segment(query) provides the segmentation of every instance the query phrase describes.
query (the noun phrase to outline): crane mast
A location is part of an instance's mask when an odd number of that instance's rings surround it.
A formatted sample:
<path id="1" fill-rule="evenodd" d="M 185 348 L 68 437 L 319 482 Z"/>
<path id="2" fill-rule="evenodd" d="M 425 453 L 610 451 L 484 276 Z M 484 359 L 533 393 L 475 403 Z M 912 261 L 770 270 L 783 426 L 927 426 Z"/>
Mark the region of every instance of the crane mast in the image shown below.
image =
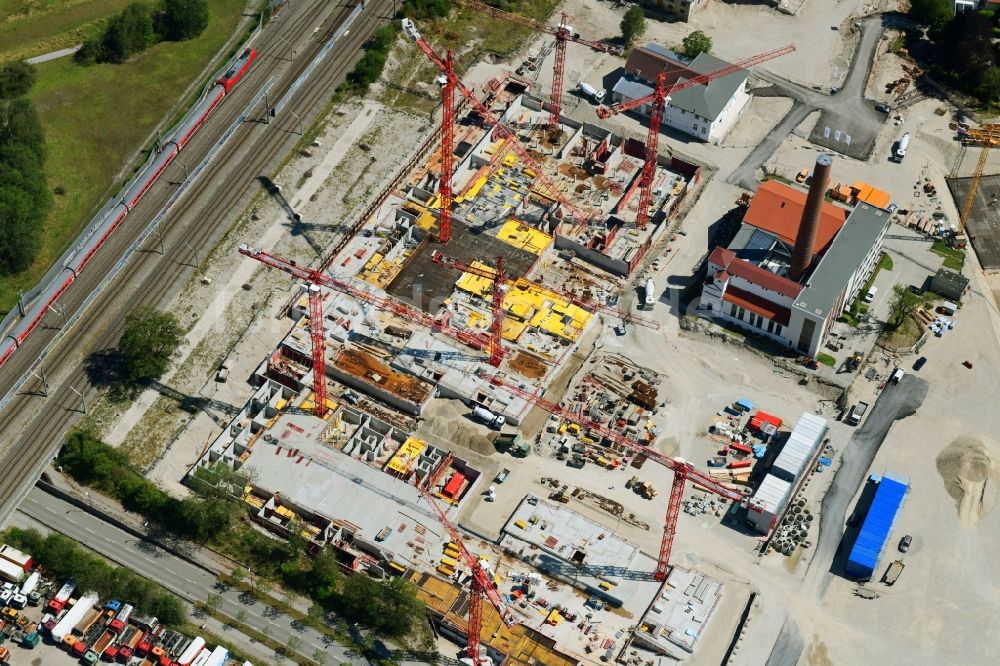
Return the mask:
<path id="1" fill-rule="evenodd" d="M 666 580 L 677 522 L 682 502 L 685 483 L 689 479 L 720 497 L 743 504 L 747 501 L 743 494 L 725 486 L 695 468 L 683 458 L 667 456 L 644 445 L 640 442 L 608 427 L 590 420 L 517 385 L 491 373 L 479 372 L 480 376 L 490 383 L 528 401 L 565 420 L 589 429 L 607 439 L 670 469 L 674 474 L 664 525 L 664 529 L 654 578 L 659 581 Z"/>

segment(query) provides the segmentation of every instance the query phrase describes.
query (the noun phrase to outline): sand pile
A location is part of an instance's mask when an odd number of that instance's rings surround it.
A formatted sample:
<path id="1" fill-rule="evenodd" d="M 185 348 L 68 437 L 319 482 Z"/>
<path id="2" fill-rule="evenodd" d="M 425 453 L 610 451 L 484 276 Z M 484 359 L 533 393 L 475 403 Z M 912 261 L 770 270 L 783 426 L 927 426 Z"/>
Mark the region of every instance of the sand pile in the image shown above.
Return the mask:
<path id="1" fill-rule="evenodd" d="M 956 439 L 938 455 L 936 462 L 937 469 L 943 480 L 948 494 L 955 499 L 961 525 L 972 528 L 992 509 L 1000 495 L 1000 466 L 998 462 L 997 447 L 976 437 L 965 435 Z"/>
<path id="2" fill-rule="evenodd" d="M 486 456 L 497 453 L 491 437 L 485 434 L 481 426 L 469 419 L 469 409 L 459 400 L 440 399 L 431 401 L 416 434 L 419 436 L 425 433 L 434 437 L 447 444 L 464 448 L 478 454 Z"/>

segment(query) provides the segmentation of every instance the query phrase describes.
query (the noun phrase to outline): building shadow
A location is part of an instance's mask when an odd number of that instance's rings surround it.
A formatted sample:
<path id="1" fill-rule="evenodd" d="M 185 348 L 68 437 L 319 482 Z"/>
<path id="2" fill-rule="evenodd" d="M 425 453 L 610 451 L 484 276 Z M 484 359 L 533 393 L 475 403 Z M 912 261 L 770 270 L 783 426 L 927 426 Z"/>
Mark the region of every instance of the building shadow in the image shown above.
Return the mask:
<path id="1" fill-rule="evenodd" d="M 862 490 L 861 494 L 853 511 L 848 518 L 844 532 L 830 566 L 829 572 L 839 577 L 856 580 L 846 574 L 847 560 L 861 530 L 878 487 L 878 483 L 869 476 Z M 873 578 L 877 577 L 878 571 L 873 572 Z"/>

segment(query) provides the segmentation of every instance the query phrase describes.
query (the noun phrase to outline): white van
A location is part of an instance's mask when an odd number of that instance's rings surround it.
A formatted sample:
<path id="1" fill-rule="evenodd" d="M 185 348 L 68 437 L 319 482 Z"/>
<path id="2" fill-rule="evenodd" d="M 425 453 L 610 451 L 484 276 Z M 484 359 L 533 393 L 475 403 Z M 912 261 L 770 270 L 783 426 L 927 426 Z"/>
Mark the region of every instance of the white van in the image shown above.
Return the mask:
<path id="1" fill-rule="evenodd" d="M 867 292 L 862 300 L 866 303 L 872 303 L 877 295 L 878 287 L 872 286 Z"/>

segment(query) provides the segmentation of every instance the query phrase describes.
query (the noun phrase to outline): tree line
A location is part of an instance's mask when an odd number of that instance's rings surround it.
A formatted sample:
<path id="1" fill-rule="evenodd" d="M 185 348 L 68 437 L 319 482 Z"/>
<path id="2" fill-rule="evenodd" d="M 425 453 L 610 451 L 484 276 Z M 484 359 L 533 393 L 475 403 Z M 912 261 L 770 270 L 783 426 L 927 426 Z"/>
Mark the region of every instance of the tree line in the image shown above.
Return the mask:
<path id="1" fill-rule="evenodd" d="M 955 14 L 951 0 L 911 0 L 910 16 L 922 25 L 927 26 L 926 37 L 931 43 L 931 71 L 949 85 L 965 93 L 976 96 L 986 104 L 1000 99 L 1000 63 L 994 43 L 996 37 L 1000 32 L 1000 12 L 967 10 Z M 906 42 L 912 47 L 924 37 L 923 30 L 909 30 Z"/>
<path id="2" fill-rule="evenodd" d="M 126 509 L 139 513 L 169 532 L 212 547 L 251 568 L 259 578 L 276 582 L 312 598 L 321 609 L 333 612 L 352 622 L 357 622 L 384 636 L 404 636 L 423 616 L 423 605 L 417 600 L 415 586 L 401 579 L 378 581 L 363 575 L 344 576 L 335 556 L 327 549 L 317 557 L 308 556 L 305 541 L 296 533 L 288 540 L 277 540 L 263 534 L 248 523 L 247 505 L 237 499 L 248 480 L 221 463 L 210 469 L 199 469 L 190 485 L 201 494 L 180 500 L 163 491 L 132 466 L 123 452 L 106 444 L 90 431 L 77 430 L 69 434 L 56 463 L 77 481 L 106 493 L 121 502 Z"/>
<path id="3" fill-rule="evenodd" d="M 44 169 L 46 155 L 44 133 L 33 103 L 26 96 L 36 79 L 33 67 L 21 61 L 12 61 L 0 68 L 0 275 L 8 275 L 25 269 L 34 261 L 40 246 L 42 225 L 52 205 L 52 195 L 47 185 Z"/>
<path id="4" fill-rule="evenodd" d="M 84 63 L 121 63 L 161 41 L 182 41 L 194 38 L 201 34 L 208 25 L 209 16 L 207 0 L 161 0 L 158 4 L 152 5 L 141 2 L 133 2 L 108 21 L 101 33 L 87 40 L 75 56 L 78 61 Z"/>
<path id="5" fill-rule="evenodd" d="M 138 614 L 155 616 L 162 624 L 176 626 L 186 621 L 186 612 L 180 599 L 157 585 L 125 568 L 110 565 L 106 560 L 89 552 L 71 539 L 58 533 L 43 535 L 33 529 L 9 528 L 3 535 L 4 541 L 31 554 L 34 560 L 43 566 L 49 576 L 61 580 L 74 579 L 82 592 L 94 591 L 104 600 L 119 599 L 131 604 L 137 609 Z"/>

